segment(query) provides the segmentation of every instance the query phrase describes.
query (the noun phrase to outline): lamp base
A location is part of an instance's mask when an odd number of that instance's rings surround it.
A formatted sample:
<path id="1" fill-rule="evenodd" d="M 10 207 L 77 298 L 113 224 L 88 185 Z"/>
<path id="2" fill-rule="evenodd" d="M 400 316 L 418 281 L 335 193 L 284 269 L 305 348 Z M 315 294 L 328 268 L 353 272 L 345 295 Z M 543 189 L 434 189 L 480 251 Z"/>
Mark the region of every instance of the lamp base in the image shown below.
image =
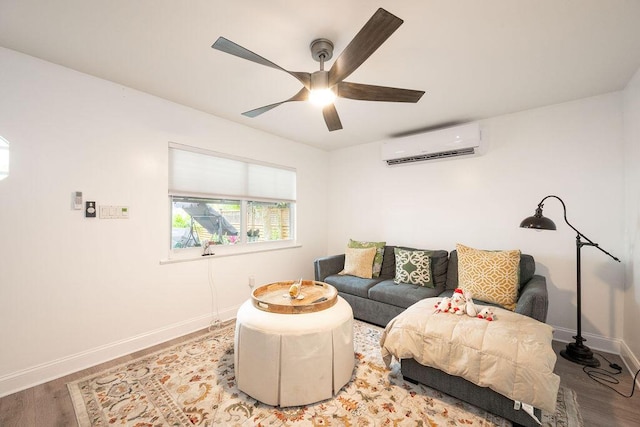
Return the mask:
<path id="1" fill-rule="evenodd" d="M 572 362 L 584 365 L 591 367 L 599 367 L 601 362 L 593 357 L 593 352 L 586 346 L 582 344 L 574 343 L 569 343 L 565 350 L 560 351 L 561 356 L 566 359 Z"/>

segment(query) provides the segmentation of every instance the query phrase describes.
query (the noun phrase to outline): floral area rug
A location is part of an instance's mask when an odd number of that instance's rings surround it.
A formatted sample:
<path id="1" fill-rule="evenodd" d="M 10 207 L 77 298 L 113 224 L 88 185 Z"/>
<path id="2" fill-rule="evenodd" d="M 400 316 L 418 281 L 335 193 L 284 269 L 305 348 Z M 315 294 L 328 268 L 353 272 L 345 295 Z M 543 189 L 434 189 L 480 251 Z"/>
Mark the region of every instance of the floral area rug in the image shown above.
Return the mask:
<path id="1" fill-rule="evenodd" d="M 415 385 L 402 379 L 399 362 L 394 362 L 390 370 L 385 367 L 380 355 L 379 340 L 383 329 L 358 321 L 354 321 L 354 335 L 356 364 L 352 379 L 334 398 L 306 406 L 285 408 L 270 406 L 259 402 L 237 389 L 234 376 L 233 356 L 235 321 L 230 321 L 198 337 L 141 358 L 68 384 L 79 426 L 119 426 L 142 427 L 177 426 L 448 426 L 511 426 L 510 422 L 447 395 L 421 385 Z M 543 414 L 543 425 L 549 427 L 582 426 L 574 391 L 562 387 L 559 394 L 556 414 Z"/>

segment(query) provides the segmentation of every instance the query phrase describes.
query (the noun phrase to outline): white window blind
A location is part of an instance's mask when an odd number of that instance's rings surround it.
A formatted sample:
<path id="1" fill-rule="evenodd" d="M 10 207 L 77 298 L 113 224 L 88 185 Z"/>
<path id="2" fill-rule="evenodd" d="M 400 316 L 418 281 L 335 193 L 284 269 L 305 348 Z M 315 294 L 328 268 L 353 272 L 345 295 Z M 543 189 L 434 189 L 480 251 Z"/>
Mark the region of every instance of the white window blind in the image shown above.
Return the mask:
<path id="1" fill-rule="evenodd" d="M 177 144 L 169 144 L 169 195 L 201 195 L 220 196 L 250 199 L 261 199 L 285 201 L 296 201 L 296 170 L 280 166 L 270 165 L 246 159 L 234 158 L 217 153 Z"/>

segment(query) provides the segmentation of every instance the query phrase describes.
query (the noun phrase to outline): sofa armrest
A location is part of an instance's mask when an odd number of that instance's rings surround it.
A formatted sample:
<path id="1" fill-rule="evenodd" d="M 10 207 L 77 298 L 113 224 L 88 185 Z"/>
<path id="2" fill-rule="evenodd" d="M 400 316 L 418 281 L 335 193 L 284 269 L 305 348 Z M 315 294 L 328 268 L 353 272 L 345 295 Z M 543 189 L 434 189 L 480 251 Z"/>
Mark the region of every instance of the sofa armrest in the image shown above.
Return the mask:
<path id="1" fill-rule="evenodd" d="M 548 295 L 545 277 L 540 275 L 534 275 L 531 280 L 524 284 L 521 289 L 515 312 L 525 315 L 545 323 L 546 321 L 548 309 Z"/>
<path id="2" fill-rule="evenodd" d="M 338 254 L 340 255 L 335 255 L 316 259 L 314 262 L 315 280 L 322 282 L 327 277 L 338 273 L 344 269 L 345 254 Z"/>

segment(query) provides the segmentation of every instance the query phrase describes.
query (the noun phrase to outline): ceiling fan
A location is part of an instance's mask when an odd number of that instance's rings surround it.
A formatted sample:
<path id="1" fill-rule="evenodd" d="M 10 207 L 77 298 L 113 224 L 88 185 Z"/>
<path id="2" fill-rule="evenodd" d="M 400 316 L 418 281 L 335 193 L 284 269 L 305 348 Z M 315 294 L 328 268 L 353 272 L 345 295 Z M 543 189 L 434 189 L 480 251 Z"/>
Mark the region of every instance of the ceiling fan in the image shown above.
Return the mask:
<path id="1" fill-rule="evenodd" d="M 404 21 L 380 7 L 344 50 L 328 71 L 324 71 L 324 63 L 333 56 L 333 43 L 326 39 L 315 39 L 310 46 L 312 57 L 320 63 L 320 70 L 312 73 L 289 71 L 235 43 L 223 37 L 217 39 L 212 48 L 225 52 L 256 63 L 286 72 L 300 81 L 303 87 L 298 93 L 283 101 L 261 107 L 242 113 L 248 117 L 255 117 L 287 102 L 313 100 L 318 97 L 323 106 L 323 116 L 329 131 L 342 129 L 342 125 L 333 101 L 337 97 L 368 101 L 405 102 L 417 103 L 425 91 L 379 86 L 348 82 L 343 80 L 352 73 L 389 38 Z"/>

